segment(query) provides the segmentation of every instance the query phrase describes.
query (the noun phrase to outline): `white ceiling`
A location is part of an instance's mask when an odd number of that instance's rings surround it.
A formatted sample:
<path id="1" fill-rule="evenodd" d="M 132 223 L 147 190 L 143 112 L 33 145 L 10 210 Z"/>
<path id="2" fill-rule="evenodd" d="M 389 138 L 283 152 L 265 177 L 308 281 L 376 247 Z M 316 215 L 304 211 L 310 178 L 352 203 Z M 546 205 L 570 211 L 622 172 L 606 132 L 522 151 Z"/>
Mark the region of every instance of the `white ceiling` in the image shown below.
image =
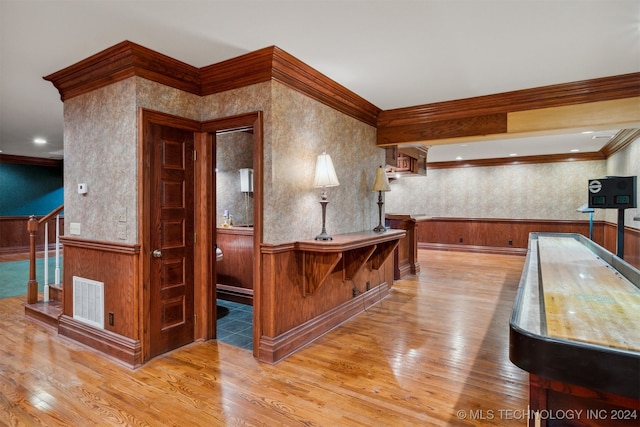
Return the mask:
<path id="1" fill-rule="evenodd" d="M 199 68 L 271 45 L 276 45 L 384 110 L 640 71 L 640 0 L 225 0 L 126 1 L 106 0 L 0 0 L 0 150 L 5 154 L 51 157 L 61 157 L 63 134 L 62 103 L 54 86 L 41 78 L 127 39 Z M 458 154 L 467 159 L 551 153 L 571 149 L 577 142 L 562 144 L 557 139 L 549 145 L 538 139 L 521 142 L 479 142 L 433 147 L 428 158 L 433 162 L 436 155 L 450 161 Z M 596 151 L 607 141 L 582 136 L 581 151 Z M 35 137 L 47 138 L 48 143 L 38 147 L 32 142 Z"/>

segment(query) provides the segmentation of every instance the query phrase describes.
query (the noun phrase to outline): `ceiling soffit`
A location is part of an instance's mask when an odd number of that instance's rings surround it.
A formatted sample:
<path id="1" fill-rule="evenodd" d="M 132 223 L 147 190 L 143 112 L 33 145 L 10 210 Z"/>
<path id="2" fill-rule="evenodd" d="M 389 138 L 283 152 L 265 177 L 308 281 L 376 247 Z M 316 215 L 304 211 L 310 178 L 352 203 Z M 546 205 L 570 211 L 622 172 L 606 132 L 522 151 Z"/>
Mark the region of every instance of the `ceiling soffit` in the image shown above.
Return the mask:
<path id="1" fill-rule="evenodd" d="M 172 87 L 202 96 L 217 93 L 271 80 L 277 81 L 352 117 L 377 128 L 377 143 L 382 146 L 423 141 L 443 141 L 448 139 L 482 137 L 508 134 L 508 113 L 523 112 L 558 107 L 638 97 L 638 111 L 631 114 L 640 117 L 640 73 L 635 73 L 540 87 L 484 96 L 382 111 L 377 107 L 281 49 L 272 46 L 199 69 L 129 41 L 124 41 L 118 44 L 44 78 L 57 88 L 63 101 L 73 97 L 133 76 L 139 76 Z"/>

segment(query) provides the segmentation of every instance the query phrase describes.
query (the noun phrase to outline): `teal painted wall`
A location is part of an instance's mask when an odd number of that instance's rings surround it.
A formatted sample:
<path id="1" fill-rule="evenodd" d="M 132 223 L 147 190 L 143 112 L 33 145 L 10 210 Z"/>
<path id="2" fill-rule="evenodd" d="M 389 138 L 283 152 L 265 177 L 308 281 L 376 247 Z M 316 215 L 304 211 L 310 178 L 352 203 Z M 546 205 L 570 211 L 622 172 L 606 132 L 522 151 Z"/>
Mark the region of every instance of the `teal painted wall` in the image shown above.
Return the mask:
<path id="1" fill-rule="evenodd" d="M 63 167 L 55 167 L 5 163 L 0 163 L 0 216 L 45 215 L 64 203 L 63 190 Z"/>

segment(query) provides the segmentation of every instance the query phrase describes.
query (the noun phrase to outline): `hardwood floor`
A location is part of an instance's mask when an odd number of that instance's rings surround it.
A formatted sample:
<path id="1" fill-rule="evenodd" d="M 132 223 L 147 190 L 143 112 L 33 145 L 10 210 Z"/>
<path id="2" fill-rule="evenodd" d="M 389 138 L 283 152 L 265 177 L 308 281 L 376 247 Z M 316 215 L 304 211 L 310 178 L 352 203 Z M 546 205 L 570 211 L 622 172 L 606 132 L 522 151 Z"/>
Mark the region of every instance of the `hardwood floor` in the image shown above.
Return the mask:
<path id="1" fill-rule="evenodd" d="M 137 370 L 130 370 L 23 317 L 23 298 L 0 299 L 0 425 L 24 426 L 145 425 L 205 426 L 242 425 L 273 426 L 428 426 L 527 425 L 523 415 L 528 403 L 528 374 L 511 364 L 508 358 L 509 317 L 525 257 L 419 250 L 420 275 L 395 282 L 389 297 L 275 366 L 257 363 L 249 351 L 215 341 L 195 343 L 155 358 Z"/>

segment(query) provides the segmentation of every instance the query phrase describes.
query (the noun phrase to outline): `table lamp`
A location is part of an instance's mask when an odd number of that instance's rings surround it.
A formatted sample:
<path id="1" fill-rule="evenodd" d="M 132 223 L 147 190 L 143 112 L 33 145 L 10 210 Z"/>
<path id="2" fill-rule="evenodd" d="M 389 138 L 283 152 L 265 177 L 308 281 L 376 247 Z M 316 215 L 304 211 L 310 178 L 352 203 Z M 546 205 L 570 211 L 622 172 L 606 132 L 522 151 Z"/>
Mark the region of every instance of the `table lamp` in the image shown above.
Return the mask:
<path id="1" fill-rule="evenodd" d="M 379 224 L 372 231 L 379 232 L 385 232 L 386 230 L 385 226 L 382 223 L 382 209 L 383 203 L 382 196 L 382 192 L 390 191 L 390 187 L 388 179 L 385 171 L 383 167 L 380 165 L 376 172 L 376 176 L 372 190 L 378 192 L 378 202 L 377 202 L 379 209 Z"/>
<path id="2" fill-rule="evenodd" d="M 327 197 L 326 187 L 338 186 L 339 182 L 330 156 L 324 152 L 318 156 L 316 164 L 314 187 L 322 187 L 320 203 L 322 207 L 322 229 L 320 234 L 315 237 L 315 240 L 332 240 L 332 238 L 327 232 L 325 227 L 326 213 L 326 206 L 328 202 Z"/>

